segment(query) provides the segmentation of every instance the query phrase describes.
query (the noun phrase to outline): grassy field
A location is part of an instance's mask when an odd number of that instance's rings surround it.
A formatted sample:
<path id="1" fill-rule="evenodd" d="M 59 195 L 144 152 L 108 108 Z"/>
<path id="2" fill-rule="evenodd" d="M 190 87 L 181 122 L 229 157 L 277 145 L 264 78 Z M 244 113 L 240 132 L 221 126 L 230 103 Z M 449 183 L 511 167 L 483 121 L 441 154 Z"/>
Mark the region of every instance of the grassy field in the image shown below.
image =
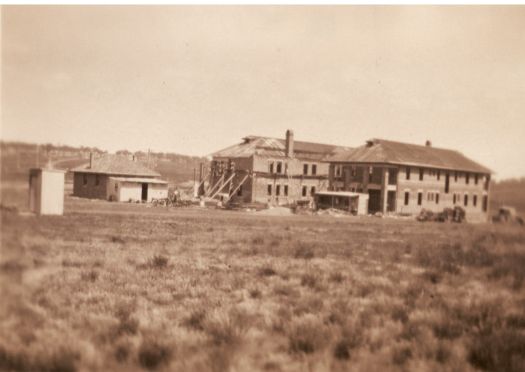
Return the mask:
<path id="1" fill-rule="evenodd" d="M 525 230 L 507 226 L 439 224 L 390 219 L 318 216 L 271 217 L 252 213 L 194 209 L 167 209 L 67 198 L 65 216 L 40 218 L 3 209 L 0 268 L 1 287 L 0 316 L 0 370 L 40 371 L 109 370 L 252 371 L 440 370 L 459 371 L 480 370 L 521 371 L 525 369 Z"/>

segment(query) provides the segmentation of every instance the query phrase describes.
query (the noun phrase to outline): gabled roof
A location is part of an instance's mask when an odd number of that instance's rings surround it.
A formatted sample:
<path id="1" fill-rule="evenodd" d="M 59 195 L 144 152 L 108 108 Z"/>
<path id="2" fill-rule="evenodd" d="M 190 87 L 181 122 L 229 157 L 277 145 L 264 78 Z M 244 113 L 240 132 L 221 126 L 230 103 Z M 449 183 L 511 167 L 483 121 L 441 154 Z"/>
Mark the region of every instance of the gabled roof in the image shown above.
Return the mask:
<path id="1" fill-rule="evenodd" d="M 211 154 L 214 157 L 225 157 L 229 158 L 242 157 L 250 157 L 254 155 L 265 157 L 285 157 L 286 142 L 284 139 L 256 136 L 249 136 L 244 138 L 242 142 Z M 322 160 L 341 151 L 347 150 L 350 148 L 338 146 L 316 143 L 300 141 L 294 141 L 294 157 L 309 160 Z"/>
<path id="2" fill-rule="evenodd" d="M 133 161 L 126 156 L 114 155 L 104 155 L 101 157 L 94 158 L 92 167 L 89 167 L 89 161 L 87 163 L 72 169 L 71 172 L 94 173 L 111 175 L 126 176 L 160 177 L 160 174 L 148 168 L 137 161 Z"/>
<path id="3" fill-rule="evenodd" d="M 332 162 L 380 163 L 404 165 L 410 165 L 450 170 L 468 171 L 478 173 L 492 173 L 491 170 L 468 158 L 458 151 L 432 147 L 378 139 L 372 139 L 365 145 L 357 148 L 342 152 L 330 157 L 328 160 Z"/>

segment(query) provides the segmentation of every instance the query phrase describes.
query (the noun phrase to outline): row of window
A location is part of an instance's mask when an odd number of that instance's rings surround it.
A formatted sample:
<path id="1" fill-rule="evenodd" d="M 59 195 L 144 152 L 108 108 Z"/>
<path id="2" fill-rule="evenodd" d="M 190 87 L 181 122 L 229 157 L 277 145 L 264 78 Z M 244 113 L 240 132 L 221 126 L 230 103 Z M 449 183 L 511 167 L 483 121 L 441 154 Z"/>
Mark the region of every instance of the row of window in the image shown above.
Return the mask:
<path id="1" fill-rule="evenodd" d="M 283 196 L 288 196 L 288 189 L 289 191 L 288 185 L 275 185 L 275 190 L 272 184 L 268 184 L 267 187 L 267 192 L 268 196 L 281 196 L 281 189 L 283 192 Z M 308 195 L 308 186 L 302 186 L 302 196 L 305 197 Z M 315 186 L 311 186 L 310 189 L 310 195 L 314 195 L 316 191 L 316 190 Z"/>
<path id="2" fill-rule="evenodd" d="M 440 198 L 440 194 L 437 192 L 433 192 L 429 191 L 427 194 L 427 202 L 434 202 L 439 205 Z M 461 193 L 453 193 L 453 205 L 459 204 L 462 202 Z M 410 192 L 405 190 L 404 197 L 404 205 L 409 205 L 410 199 Z M 423 192 L 417 192 L 417 205 L 421 206 L 423 199 Z M 464 193 L 463 198 L 463 204 L 466 208 L 469 204 L 469 195 Z M 472 204 L 475 208 L 478 203 L 478 195 L 472 195 Z M 487 203 L 486 196 L 484 196 L 483 210 L 486 211 L 487 207 Z"/>
<path id="3" fill-rule="evenodd" d="M 437 181 L 441 179 L 441 171 L 439 170 L 428 169 L 428 175 L 433 177 L 437 177 Z M 424 180 L 425 169 L 420 167 L 418 173 L 420 182 Z M 406 180 L 411 180 L 411 168 L 407 167 L 405 172 Z M 465 172 L 465 183 L 468 185 L 470 182 L 471 177 L 471 173 Z M 455 171 L 454 174 L 454 181 L 457 182 L 459 177 L 462 177 L 463 173 Z M 473 174 L 474 180 L 474 184 L 478 186 L 479 178 L 479 174 Z"/>
<path id="4" fill-rule="evenodd" d="M 269 173 L 284 174 L 288 173 L 288 164 L 281 161 L 277 161 L 275 162 L 271 161 L 270 163 L 269 161 Z M 309 171 L 310 171 L 310 175 L 317 175 L 317 164 L 309 164 L 305 163 L 304 165 L 303 163 L 303 175 L 309 175 Z"/>

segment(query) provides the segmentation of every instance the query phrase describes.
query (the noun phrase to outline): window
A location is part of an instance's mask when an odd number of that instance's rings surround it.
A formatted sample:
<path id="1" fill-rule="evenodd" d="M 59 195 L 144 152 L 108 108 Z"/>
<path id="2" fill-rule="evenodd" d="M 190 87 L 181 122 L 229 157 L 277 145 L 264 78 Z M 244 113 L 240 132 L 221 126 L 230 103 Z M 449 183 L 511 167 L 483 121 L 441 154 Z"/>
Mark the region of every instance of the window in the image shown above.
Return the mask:
<path id="1" fill-rule="evenodd" d="M 304 164 L 303 167 L 303 175 L 307 175 L 308 173 L 308 164 Z"/>
<path id="2" fill-rule="evenodd" d="M 356 177 L 357 175 L 357 168 L 356 166 L 352 166 L 351 169 L 351 173 L 352 177 Z"/>
<path id="3" fill-rule="evenodd" d="M 270 197 L 272 194 L 272 185 L 270 184 L 268 184 L 267 189 L 267 193 Z"/>
<path id="4" fill-rule="evenodd" d="M 317 165 L 316 164 L 312 164 L 312 175 L 316 175 L 317 167 Z"/>
<path id="5" fill-rule="evenodd" d="M 410 169 L 408 166 L 406 169 L 406 180 L 410 180 Z"/>
<path id="6" fill-rule="evenodd" d="M 477 205 L 477 195 L 473 195 L 473 206 L 476 207 Z"/>
<path id="7" fill-rule="evenodd" d="M 305 197 L 307 196 L 307 186 L 303 186 L 302 189 L 302 196 Z"/>
<path id="8" fill-rule="evenodd" d="M 312 195 L 314 195 L 316 190 L 315 186 L 312 186 L 310 191 L 310 195 L 314 196 Z"/>
<path id="9" fill-rule="evenodd" d="M 458 171 L 454 172 L 454 181 L 457 182 L 458 178 L 458 172 L 456 172 Z"/>
<path id="10" fill-rule="evenodd" d="M 280 196 L 280 185 L 276 185 L 275 194 L 276 196 Z"/>
<path id="11" fill-rule="evenodd" d="M 418 192 L 418 205 L 422 205 L 423 194 L 422 192 Z"/>
<path id="12" fill-rule="evenodd" d="M 470 174 L 468 173 L 466 173 L 466 178 L 465 178 L 466 180 L 466 184 L 469 184 Z"/>
<path id="13" fill-rule="evenodd" d="M 437 180 L 440 180 L 440 174 L 441 176 L 440 170 L 437 170 Z"/>
<path id="14" fill-rule="evenodd" d="M 429 201 L 433 200 L 433 193 L 431 192 L 427 192 L 427 201 Z"/>
<path id="15" fill-rule="evenodd" d="M 482 203 L 482 208 L 483 212 L 487 212 L 488 208 L 488 197 L 489 196 L 485 195 L 484 194 Z"/>
<path id="16" fill-rule="evenodd" d="M 83 176 L 83 185 L 87 185 L 88 181 L 87 175 L 85 173 Z"/>
<path id="17" fill-rule="evenodd" d="M 341 176 L 341 167 L 340 165 L 336 165 L 335 168 L 334 173 L 335 171 L 335 177 L 337 178 Z"/>
<path id="18" fill-rule="evenodd" d="M 100 185 L 100 180 L 99 175 L 96 175 L 95 178 L 95 185 L 98 186 Z"/>
<path id="19" fill-rule="evenodd" d="M 419 180 L 422 181 L 423 181 L 424 175 L 424 170 L 425 169 L 421 168 L 419 170 Z"/>
<path id="20" fill-rule="evenodd" d="M 288 174 L 288 163 L 285 163 L 285 174 Z"/>
<path id="21" fill-rule="evenodd" d="M 454 193 L 453 196 L 453 204 L 456 204 L 456 193 Z"/>
<path id="22" fill-rule="evenodd" d="M 437 192 L 435 198 L 436 204 L 439 204 L 439 200 L 440 194 L 438 193 Z"/>
<path id="23" fill-rule="evenodd" d="M 478 185 L 479 177 L 477 173 L 476 175 L 475 173 L 474 178 L 475 185 Z"/>
<path id="24" fill-rule="evenodd" d="M 242 196 L 242 192 L 243 190 L 242 185 L 238 188 L 237 195 L 238 196 Z"/>
<path id="25" fill-rule="evenodd" d="M 464 206 L 468 206 L 468 196 L 466 193 L 464 196 Z"/>
<path id="26" fill-rule="evenodd" d="M 284 196 L 288 196 L 288 185 L 284 185 Z"/>
<path id="27" fill-rule="evenodd" d="M 269 164 L 269 173 L 273 173 L 274 171 L 274 164 L 275 163 L 271 162 Z"/>
<path id="28" fill-rule="evenodd" d="M 118 183 L 115 183 L 115 187 L 114 188 L 117 193 L 118 190 Z"/>
<path id="29" fill-rule="evenodd" d="M 279 174 L 282 173 L 282 162 L 277 162 L 276 168 L 276 172 Z"/>
<path id="30" fill-rule="evenodd" d="M 373 178 L 373 168 L 371 165 L 369 168 L 369 183 L 371 183 Z"/>
<path id="31" fill-rule="evenodd" d="M 410 194 L 408 191 L 405 191 L 404 198 L 404 205 L 408 205 L 409 204 L 409 200 Z"/>

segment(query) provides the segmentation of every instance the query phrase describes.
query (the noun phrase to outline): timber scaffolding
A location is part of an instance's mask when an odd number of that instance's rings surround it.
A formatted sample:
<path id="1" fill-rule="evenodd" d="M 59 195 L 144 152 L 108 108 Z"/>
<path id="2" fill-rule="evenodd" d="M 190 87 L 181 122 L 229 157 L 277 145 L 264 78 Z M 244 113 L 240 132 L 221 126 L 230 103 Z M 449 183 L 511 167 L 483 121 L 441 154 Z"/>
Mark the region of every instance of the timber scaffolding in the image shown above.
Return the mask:
<path id="1" fill-rule="evenodd" d="M 225 168 L 216 164 L 213 164 L 208 172 L 204 176 L 204 168 L 202 163 L 200 167 L 200 181 L 196 188 L 196 196 L 206 200 L 216 200 L 221 202 L 225 205 L 230 202 L 232 198 L 239 190 L 248 179 L 254 177 L 254 172 L 243 170 L 235 170 L 235 165 L 233 161 L 230 161 L 227 168 Z M 234 178 L 241 179 L 241 181 L 235 185 Z M 223 195 L 227 193 L 227 197 Z"/>

